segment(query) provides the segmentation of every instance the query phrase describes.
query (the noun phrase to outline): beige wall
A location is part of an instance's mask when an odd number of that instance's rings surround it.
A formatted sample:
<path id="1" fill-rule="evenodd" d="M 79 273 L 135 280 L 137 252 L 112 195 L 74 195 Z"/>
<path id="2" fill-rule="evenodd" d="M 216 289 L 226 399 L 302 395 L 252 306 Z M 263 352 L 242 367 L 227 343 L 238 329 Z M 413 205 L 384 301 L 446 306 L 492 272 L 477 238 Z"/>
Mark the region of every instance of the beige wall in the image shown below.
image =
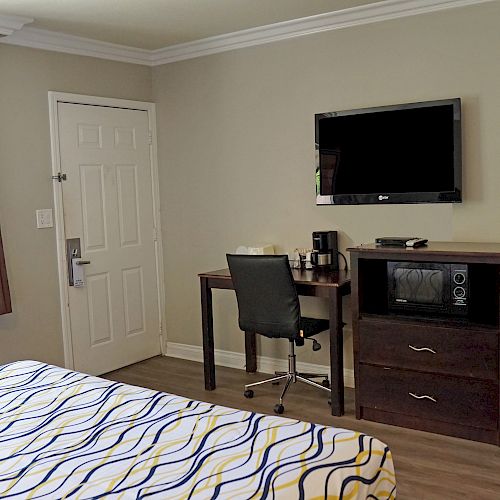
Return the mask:
<path id="1" fill-rule="evenodd" d="M 167 331 L 168 341 L 201 345 L 198 272 L 225 267 L 225 254 L 242 244 L 267 242 L 275 244 L 279 252 L 311 244 L 312 230 L 339 229 L 341 247 L 373 240 L 375 236 L 404 234 L 424 236 L 433 240 L 472 239 L 500 241 L 500 198 L 497 193 L 500 187 L 500 67 L 498 63 L 500 52 L 500 4 L 494 3 L 346 29 L 176 63 L 153 69 L 153 96 L 157 103 L 160 135 L 160 174 L 167 296 Z M 465 202 L 461 205 L 337 206 L 315 207 L 314 190 L 314 114 L 320 112 L 455 97 L 463 98 Z M 243 338 L 238 329 L 235 298 L 231 291 L 214 292 L 216 347 L 233 351 L 243 351 Z M 313 357 L 309 349 L 301 349 L 300 359 L 327 363 L 327 348 Z M 325 307 L 317 299 L 304 300 L 306 312 Z M 277 342 L 266 342 L 264 354 L 275 355 L 278 351 Z M 351 350 L 349 333 L 345 350 Z"/>
<path id="2" fill-rule="evenodd" d="M 310 36 L 153 68 L 153 91 L 150 68 L 64 54 L 0 45 L 0 223 L 3 232 L 14 313 L 0 317 L 0 362 L 30 357 L 58 364 L 63 362 L 54 229 L 35 230 L 35 209 L 53 207 L 49 139 L 47 90 L 142 100 L 155 100 L 158 105 L 160 171 L 167 307 L 168 341 L 197 345 L 201 344 L 198 272 L 225 267 L 225 254 L 241 244 L 272 242 L 280 252 L 309 244 L 312 230 L 335 229 L 341 231 L 341 247 L 372 240 L 376 235 L 416 234 L 435 239 L 500 241 L 499 206 L 500 111 L 499 20 L 500 5 L 493 3 Z M 463 98 L 465 202 L 461 205 L 429 205 L 316 207 L 314 200 L 314 112 L 454 97 Z M 235 298 L 231 291 L 214 292 L 216 347 L 233 351 L 243 351 L 243 339 L 238 329 Z M 325 313 L 325 304 L 321 300 L 303 299 L 305 313 Z M 302 348 L 300 359 L 326 363 L 326 349 L 316 355 Z M 265 342 L 264 355 L 283 355 L 277 342 Z M 352 349 L 348 332 L 346 350 Z"/>
<path id="3" fill-rule="evenodd" d="M 151 100 L 151 68 L 51 52 L 0 45 L 0 218 L 14 313 L 0 317 L 0 362 L 31 358 L 62 365 L 63 359 L 56 253 L 55 229 L 36 230 L 35 225 L 35 209 L 53 207 L 48 104 L 48 90 L 140 100 Z"/>

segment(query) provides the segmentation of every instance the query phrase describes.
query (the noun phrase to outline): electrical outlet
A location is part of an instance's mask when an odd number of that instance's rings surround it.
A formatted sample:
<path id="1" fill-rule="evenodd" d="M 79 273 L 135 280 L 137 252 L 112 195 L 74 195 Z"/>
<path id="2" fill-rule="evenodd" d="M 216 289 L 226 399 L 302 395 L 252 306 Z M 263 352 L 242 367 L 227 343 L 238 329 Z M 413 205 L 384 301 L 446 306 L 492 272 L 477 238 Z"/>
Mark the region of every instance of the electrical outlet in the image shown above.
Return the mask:
<path id="1" fill-rule="evenodd" d="M 36 210 L 36 214 L 37 228 L 41 229 L 42 228 L 52 228 L 53 226 L 53 216 L 52 209 L 38 209 L 40 210 Z"/>

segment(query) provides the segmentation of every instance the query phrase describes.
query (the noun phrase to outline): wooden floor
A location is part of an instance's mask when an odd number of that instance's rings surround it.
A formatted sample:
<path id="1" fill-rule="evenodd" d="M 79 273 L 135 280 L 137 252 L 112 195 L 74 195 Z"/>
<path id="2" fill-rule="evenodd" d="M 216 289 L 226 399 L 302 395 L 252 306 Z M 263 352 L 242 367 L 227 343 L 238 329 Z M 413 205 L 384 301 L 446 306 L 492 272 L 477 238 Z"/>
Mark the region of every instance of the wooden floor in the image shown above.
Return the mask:
<path id="1" fill-rule="evenodd" d="M 346 415 L 342 417 L 332 417 L 327 402 L 327 394 L 304 384 L 296 384 L 290 391 L 285 400 L 285 416 L 358 431 L 372 435 L 387 443 L 392 451 L 396 472 L 398 499 L 438 500 L 459 499 L 479 500 L 500 499 L 500 448 L 490 445 L 355 419 L 354 414 L 354 392 L 351 388 L 346 390 Z M 217 390 L 209 392 L 204 390 L 202 364 L 168 357 L 156 357 L 110 373 L 102 377 L 113 380 L 185 396 L 189 398 L 264 413 L 272 413 L 281 389 L 268 383 L 255 390 L 255 397 L 249 401 L 243 397 L 243 385 L 269 377 L 261 374 L 248 374 L 242 370 L 217 367 Z"/>

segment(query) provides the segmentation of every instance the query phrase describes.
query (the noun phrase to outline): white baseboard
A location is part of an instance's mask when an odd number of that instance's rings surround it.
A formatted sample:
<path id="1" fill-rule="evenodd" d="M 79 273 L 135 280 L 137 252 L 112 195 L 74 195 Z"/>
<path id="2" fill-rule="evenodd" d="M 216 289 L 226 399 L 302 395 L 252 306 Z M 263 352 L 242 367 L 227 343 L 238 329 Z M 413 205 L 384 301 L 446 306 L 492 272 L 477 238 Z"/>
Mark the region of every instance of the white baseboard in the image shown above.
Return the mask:
<path id="1" fill-rule="evenodd" d="M 201 346 L 196 346 L 185 344 L 171 342 L 167 342 L 166 355 L 177 358 L 200 362 L 203 362 L 203 350 Z M 239 369 L 245 369 L 245 354 L 217 349 L 215 349 L 215 361 L 216 365 Z M 288 363 L 286 359 L 280 359 L 263 356 L 257 356 L 257 368 L 259 372 L 272 374 L 276 371 L 286 371 L 288 368 Z M 297 369 L 299 372 L 314 373 L 330 373 L 330 366 L 323 365 L 301 362 L 297 362 Z M 344 386 L 354 388 L 354 371 L 351 369 L 344 369 Z"/>

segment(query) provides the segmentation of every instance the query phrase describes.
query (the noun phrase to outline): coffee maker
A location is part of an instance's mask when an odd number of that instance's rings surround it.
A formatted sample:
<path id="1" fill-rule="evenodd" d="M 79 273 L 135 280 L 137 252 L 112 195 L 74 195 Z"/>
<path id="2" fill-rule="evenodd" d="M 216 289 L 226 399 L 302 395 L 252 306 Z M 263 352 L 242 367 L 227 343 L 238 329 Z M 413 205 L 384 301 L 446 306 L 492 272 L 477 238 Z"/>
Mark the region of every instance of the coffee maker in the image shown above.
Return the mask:
<path id="1" fill-rule="evenodd" d="M 313 245 L 313 252 L 311 256 L 311 261 L 313 265 L 323 269 L 334 270 L 339 270 L 338 257 L 338 235 L 337 231 L 316 231 L 312 233 Z"/>

